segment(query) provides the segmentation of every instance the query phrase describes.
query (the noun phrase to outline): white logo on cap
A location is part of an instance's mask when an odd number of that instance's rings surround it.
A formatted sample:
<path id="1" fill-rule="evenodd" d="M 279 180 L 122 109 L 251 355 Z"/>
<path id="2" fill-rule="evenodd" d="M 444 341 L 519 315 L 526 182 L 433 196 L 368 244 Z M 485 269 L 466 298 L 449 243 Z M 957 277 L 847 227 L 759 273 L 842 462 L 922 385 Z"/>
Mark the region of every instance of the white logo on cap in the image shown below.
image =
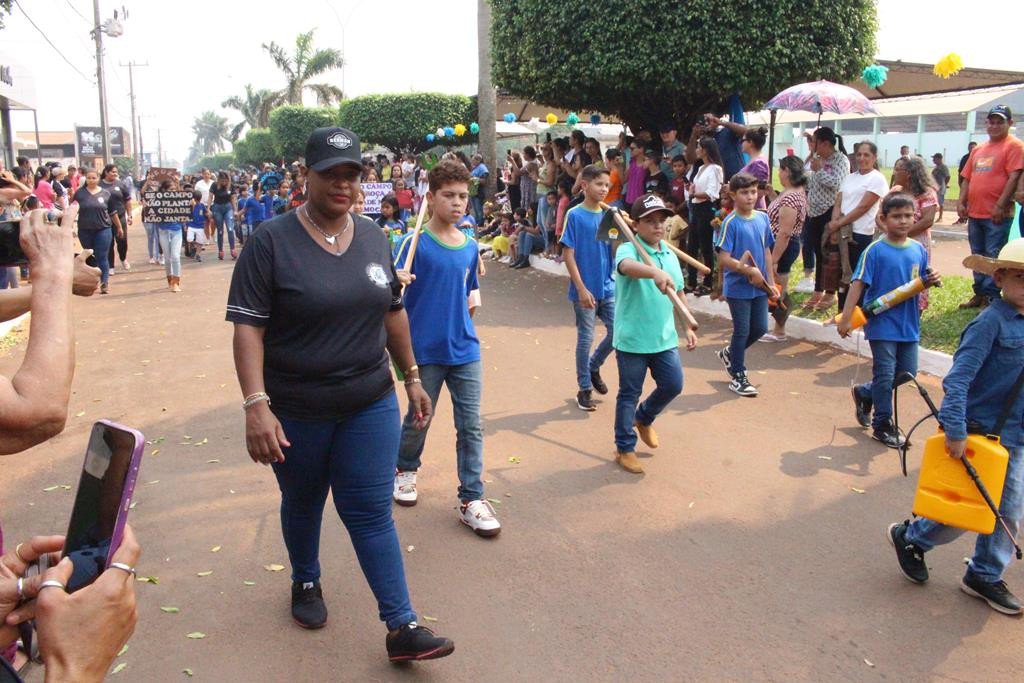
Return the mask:
<path id="1" fill-rule="evenodd" d="M 644 208 L 664 208 L 665 206 L 661 199 L 655 195 L 651 195 L 644 200 L 643 204 Z"/>
<path id="2" fill-rule="evenodd" d="M 327 144 L 328 144 L 340 150 L 348 149 L 352 144 L 352 140 L 347 136 L 340 132 L 336 132 L 327 139 Z"/>

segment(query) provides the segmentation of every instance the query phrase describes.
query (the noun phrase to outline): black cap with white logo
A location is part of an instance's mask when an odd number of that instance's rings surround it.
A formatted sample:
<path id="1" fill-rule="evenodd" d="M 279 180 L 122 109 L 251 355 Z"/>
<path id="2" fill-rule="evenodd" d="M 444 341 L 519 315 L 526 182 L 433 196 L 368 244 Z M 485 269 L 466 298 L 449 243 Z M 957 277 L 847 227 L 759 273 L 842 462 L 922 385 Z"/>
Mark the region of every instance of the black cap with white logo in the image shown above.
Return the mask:
<path id="1" fill-rule="evenodd" d="M 638 220 L 652 213 L 659 212 L 664 212 L 668 215 L 672 215 L 672 211 L 666 206 L 661 198 L 655 194 L 649 193 L 640 197 L 632 203 L 630 214 L 633 220 Z"/>
<path id="2" fill-rule="evenodd" d="M 359 140 L 355 133 L 341 127 L 322 127 L 314 130 L 308 139 L 305 152 L 305 161 L 308 168 L 317 172 L 323 172 L 340 165 L 347 165 L 361 170 L 362 166 Z"/>

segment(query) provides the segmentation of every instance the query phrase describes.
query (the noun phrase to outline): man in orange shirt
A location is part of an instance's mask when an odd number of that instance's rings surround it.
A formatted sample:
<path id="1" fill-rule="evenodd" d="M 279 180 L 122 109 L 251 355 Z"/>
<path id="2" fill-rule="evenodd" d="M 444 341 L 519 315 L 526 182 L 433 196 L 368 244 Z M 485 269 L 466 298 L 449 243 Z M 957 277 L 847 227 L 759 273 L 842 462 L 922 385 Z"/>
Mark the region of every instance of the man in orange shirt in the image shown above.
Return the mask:
<path id="1" fill-rule="evenodd" d="M 959 217 L 968 219 L 968 236 L 972 254 L 995 258 L 1008 239 L 1013 214 L 1013 193 L 1024 166 L 1024 143 L 1008 133 L 1013 121 L 1009 106 L 1000 104 L 992 108 L 987 115 L 987 131 L 990 139 L 973 150 L 964 169 L 958 211 Z M 999 297 L 999 290 L 990 276 L 974 272 L 974 297 L 961 304 L 959 308 L 978 308 L 987 306 L 990 300 Z"/>

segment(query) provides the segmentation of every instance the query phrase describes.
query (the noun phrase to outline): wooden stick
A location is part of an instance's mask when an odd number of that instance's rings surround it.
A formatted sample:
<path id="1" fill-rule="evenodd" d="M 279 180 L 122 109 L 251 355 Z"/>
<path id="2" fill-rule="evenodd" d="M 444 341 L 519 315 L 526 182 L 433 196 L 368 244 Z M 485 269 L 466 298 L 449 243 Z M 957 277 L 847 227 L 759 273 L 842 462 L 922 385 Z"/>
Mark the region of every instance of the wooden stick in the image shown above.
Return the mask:
<path id="1" fill-rule="evenodd" d="M 428 203 L 425 198 L 422 201 L 420 210 L 418 215 L 413 234 L 410 242 L 408 254 L 405 261 L 403 269 L 411 272 L 413 261 L 417 248 Z"/>
<path id="2" fill-rule="evenodd" d="M 667 247 L 678 257 L 704 275 L 711 273 L 711 268 L 685 252 L 671 244 L 668 240 L 663 240 Z M 624 214 L 620 214 L 625 221 L 631 226 L 633 226 L 633 222 L 631 218 Z M 600 205 L 603 210 L 608 210 L 613 208 L 602 202 Z"/>
<path id="3" fill-rule="evenodd" d="M 760 288 L 767 293 L 771 300 L 776 301 L 785 308 L 778 291 L 770 286 L 765 279 L 764 284 Z M 747 250 L 742 255 L 739 260 L 740 264 L 756 267 L 751 251 Z"/>
<path id="4" fill-rule="evenodd" d="M 620 211 L 612 209 L 612 213 L 620 229 L 633 245 L 638 254 L 645 264 L 651 267 L 656 268 L 646 249 L 642 247 L 631 229 L 626 223 Z M 681 300 L 673 285 L 672 287 L 666 290 L 665 293 L 670 299 L 682 318 L 686 321 L 691 330 L 697 330 L 699 325 L 688 309 L 685 303 Z"/>

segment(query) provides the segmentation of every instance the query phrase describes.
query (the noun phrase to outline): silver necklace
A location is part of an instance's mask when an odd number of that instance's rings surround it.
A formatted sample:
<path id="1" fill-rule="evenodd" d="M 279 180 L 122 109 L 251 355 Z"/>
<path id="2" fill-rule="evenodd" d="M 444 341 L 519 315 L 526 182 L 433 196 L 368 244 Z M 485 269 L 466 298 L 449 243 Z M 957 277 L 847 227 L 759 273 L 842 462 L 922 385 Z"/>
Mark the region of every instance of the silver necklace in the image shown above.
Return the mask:
<path id="1" fill-rule="evenodd" d="M 342 235 L 346 231 L 350 224 L 350 219 L 346 214 L 346 224 L 338 232 L 331 234 L 322 229 L 315 221 L 312 217 L 308 209 L 308 204 L 305 205 L 303 205 L 304 214 L 316 231 L 322 235 L 326 242 L 330 245 L 334 245 L 338 237 Z"/>

